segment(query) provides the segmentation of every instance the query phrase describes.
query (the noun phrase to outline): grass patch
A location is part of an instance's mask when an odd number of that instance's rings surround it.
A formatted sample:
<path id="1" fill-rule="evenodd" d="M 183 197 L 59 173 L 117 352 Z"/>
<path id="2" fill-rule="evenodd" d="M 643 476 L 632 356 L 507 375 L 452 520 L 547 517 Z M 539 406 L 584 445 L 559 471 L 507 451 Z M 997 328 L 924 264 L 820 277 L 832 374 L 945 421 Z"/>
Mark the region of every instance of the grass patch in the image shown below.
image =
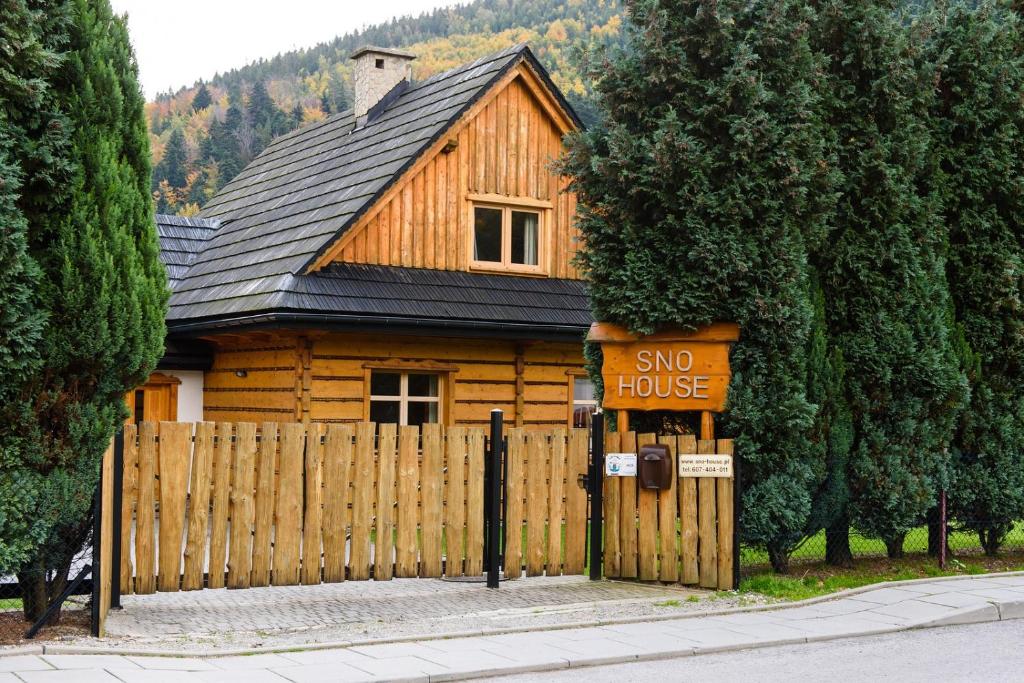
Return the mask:
<path id="1" fill-rule="evenodd" d="M 963 575 L 974 575 L 995 572 L 1024 570 L 1024 553 L 995 558 L 973 557 L 970 562 L 964 562 L 951 557 L 945 570 L 940 570 L 935 559 L 926 555 L 893 560 L 882 558 L 857 560 L 853 567 L 831 567 L 822 563 L 804 564 L 791 568 L 792 573 L 788 575 L 779 575 L 766 572 L 754 574 L 743 578 L 740 586 L 740 593 L 757 593 L 775 599 L 789 601 L 806 599 L 875 583 L 935 577 Z"/>
<path id="2" fill-rule="evenodd" d="M 670 599 L 662 601 L 653 603 L 654 607 L 681 607 L 681 601 L 676 599 Z"/>
<path id="3" fill-rule="evenodd" d="M 10 599 L 0 599 L 0 610 L 20 610 L 22 607 L 22 600 L 19 598 L 12 598 Z"/>

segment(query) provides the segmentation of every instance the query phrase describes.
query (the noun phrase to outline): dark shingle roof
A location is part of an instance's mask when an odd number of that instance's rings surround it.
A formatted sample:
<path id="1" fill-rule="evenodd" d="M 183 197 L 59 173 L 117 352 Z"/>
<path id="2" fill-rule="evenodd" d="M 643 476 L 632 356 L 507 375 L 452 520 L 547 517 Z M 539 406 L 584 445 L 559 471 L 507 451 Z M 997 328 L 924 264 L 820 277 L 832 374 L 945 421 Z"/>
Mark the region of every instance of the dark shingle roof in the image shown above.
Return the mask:
<path id="1" fill-rule="evenodd" d="M 169 286 L 173 291 L 184 276 L 206 242 L 213 234 L 217 226 L 217 221 L 199 218 L 190 218 L 161 214 L 156 214 L 156 224 L 160 248 L 160 258 L 167 268 Z"/>
<path id="2" fill-rule="evenodd" d="M 351 112 L 341 113 L 278 138 L 210 201 L 199 218 L 181 226 L 169 220 L 160 229 L 167 232 L 166 261 L 174 284 L 167 321 L 172 329 L 196 328 L 205 321 L 239 319 L 276 311 L 492 321 L 547 326 L 585 327 L 591 320 L 581 282 L 335 264 L 315 274 L 305 275 L 304 270 L 387 191 L 403 172 L 499 79 L 524 59 L 560 95 L 528 48 L 521 44 L 406 88 L 374 118 L 357 128 Z M 207 230 L 195 233 L 187 245 L 175 241 L 184 238 L 172 231 L 187 227 Z"/>
<path id="3" fill-rule="evenodd" d="M 381 194 L 408 166 L 495 81 L 529 52 L 524 46 L 518 46 L 433 77 L 406 90 L 386 111 L 364 126 L 355 129 L 352 112 L 345 112 L 277 139 L 205 206 L 201 216 L 219 219 L 222 225 L 199 256 L 171 301 L 170 320 L 211 314 L 226 307 L 234 311 L 260 310 L 274 304 L 277 293 L 292 286 L 292 280 Z"/>

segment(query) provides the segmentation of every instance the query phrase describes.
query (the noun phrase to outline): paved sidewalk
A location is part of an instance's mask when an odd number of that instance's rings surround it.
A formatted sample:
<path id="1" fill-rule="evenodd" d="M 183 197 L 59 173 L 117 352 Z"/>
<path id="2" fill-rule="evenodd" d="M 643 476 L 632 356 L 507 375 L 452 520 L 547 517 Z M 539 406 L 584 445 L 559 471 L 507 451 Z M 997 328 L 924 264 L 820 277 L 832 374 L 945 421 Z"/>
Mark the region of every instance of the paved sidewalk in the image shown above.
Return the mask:
<path id="1" fill-rule="evenodd" d="M 180 681 L 294 682 L 406 680 L 439 681 L 624 662 L 853 637 L 915 628 L 1024 618 L 1024 574 L 973 577 L 905 582 L 852 591 L 833 599 L 810 601 L 791 607 L 556 630 L 384 644 L 245 656 L 203 658 L 52 654 L 0 657 L 0 683 Z"/>

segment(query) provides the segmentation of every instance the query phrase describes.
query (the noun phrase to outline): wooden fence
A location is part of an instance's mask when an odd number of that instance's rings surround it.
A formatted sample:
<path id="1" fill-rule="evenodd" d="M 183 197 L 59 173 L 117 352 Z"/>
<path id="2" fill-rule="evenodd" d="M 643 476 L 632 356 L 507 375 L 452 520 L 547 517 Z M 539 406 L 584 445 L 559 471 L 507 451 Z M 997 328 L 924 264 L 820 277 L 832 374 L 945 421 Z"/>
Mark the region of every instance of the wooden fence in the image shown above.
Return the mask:
<path id="1" fill-rule="evenodd" d="M 587 472 L 589 436 L 588 429 L 575 429 L 568 432 L 563 429 L 546 432 L 515 428 L 508 431 L 506 465 L 506 538 L 504 564 L 505 576 L 519 577 L 525 567 L 526 576 L 570 574 L 582 574 L 584 570 L 587 523 L 587 493 L 577 484 L 578 476 Z"/>
<path id="2" fill-rule="evenodd" d="M 383 425 L 363 424 L 261 424 L 145 422 L 125 427 L 120 583 L 122 593 L 247 587 L 304 584 L 399 577 L 478 575 L 482 573 L 484 431 L 425 424 L 424 428 Z"/>
<path id="3" fill-rule="evenodd" d="M 664 490 L 638 489 L 636 477 L 607 477 L 604 483 L 604 575 L 608 577 L 683 583 L 724 590 L 733 589 L 734 535 L 733 478 L 673 477 L 671 488 Z M 605 438 L 605 452 L 637 452 L 640 446 L 657 442 L 669 445 L 674 471 L 678 453 L 733 454 L 733 440 L 698 440 L 692 435 L 656 436 L 652 434 L 619 433 L 609 432 Z"/>

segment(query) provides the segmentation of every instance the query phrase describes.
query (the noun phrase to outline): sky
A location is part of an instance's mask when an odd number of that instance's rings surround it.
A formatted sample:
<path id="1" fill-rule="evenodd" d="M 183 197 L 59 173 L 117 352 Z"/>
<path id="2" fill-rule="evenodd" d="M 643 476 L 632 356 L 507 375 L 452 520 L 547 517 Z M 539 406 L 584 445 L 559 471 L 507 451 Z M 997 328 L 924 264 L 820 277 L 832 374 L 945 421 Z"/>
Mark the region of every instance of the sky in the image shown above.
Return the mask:
<path id="1" fill-rule="evenodd" d="M 310 47 L 339 35 L 401 15 L 415 14 L 438 7 L 457 4 L 452 0 L 177 0 L 167 3 L 150 0 L 110 0 L 114 11 L 119 14 L 128 13 L 128 27 L 139 64 L 141 81 L 146 97 L 151 100 L 157 92 L 177 89 L 201 79 L 209 79 L 216 73 L 242 66 L 261 57 L 269 58 L 292 49 Z"/>

